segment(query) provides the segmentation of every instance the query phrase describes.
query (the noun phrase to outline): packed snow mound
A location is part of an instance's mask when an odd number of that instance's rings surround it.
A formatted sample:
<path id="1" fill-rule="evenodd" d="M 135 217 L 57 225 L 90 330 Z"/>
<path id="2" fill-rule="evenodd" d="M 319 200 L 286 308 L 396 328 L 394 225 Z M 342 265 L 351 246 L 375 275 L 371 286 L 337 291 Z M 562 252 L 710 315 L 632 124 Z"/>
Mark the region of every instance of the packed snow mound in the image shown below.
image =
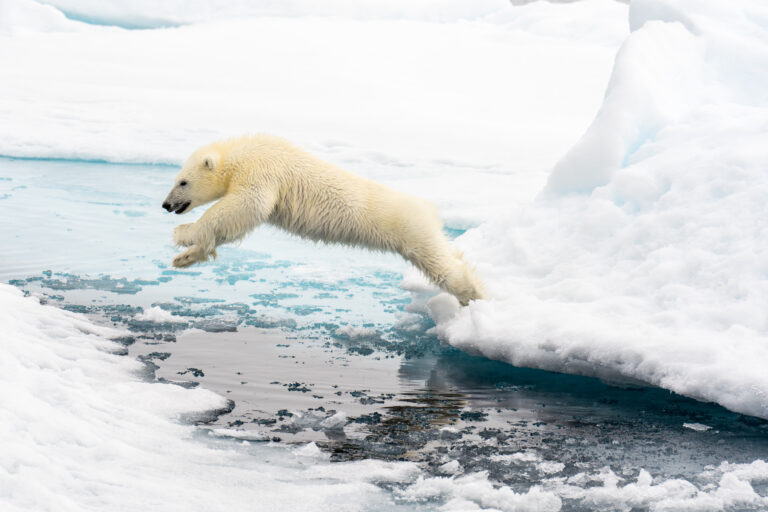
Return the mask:
<path id="1" fill-rule="evenodd" d="M 690 122 L 707 106 L 729 104 L 765 107 L 768 96 L 768 69 L 759 64 L 766 62 L 766 27 L 768 23 L 765 5 L 750 4 L 748 0 L 736 3 L 704 2 L 686 6 L 684 1 L 640 0 L 631 4 L 629 17 L 632 33 L 619 51 L 603 105 L 589 130 L 554 168 L 546 191 L 558 193 L 590 192 L 596 187 L 608 184 L 614 173 L 629 166 L 641 146 L 655 140 L 661 129 Z M 711 118 L 729 119 L 728 111 L 709 112 Z"/>
<path id="2" fill-rule="evenodd" d="M 702 400 L 714 401 L 736 411 L 768 418 L 768 314 L 768 174 L 768 4 L 745 0 L 740 2 L 636 0 L 630 6 L 631 33 L 618 54 L 602 108 L 581 140 L 558 162 L 537 202 L 503 221 L 486 224 L 459 239 L 470 260 L 478 262 L 495 300 L 476 303 L 438 326 L 439 332 L 455 346 L 518 365 L 654 384 Z"/>

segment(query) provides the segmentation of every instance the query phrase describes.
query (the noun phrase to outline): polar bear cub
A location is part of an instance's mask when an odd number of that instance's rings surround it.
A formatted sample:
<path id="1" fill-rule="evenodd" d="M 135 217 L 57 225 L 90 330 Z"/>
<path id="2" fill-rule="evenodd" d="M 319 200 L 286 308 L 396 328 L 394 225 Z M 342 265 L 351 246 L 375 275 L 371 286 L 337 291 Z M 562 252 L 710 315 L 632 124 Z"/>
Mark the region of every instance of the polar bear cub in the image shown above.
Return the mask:
<path id="1" fill-rule="evenodd" d="M 187 248 L 173 259 L 174 267 L 184 267 L 216 257 L 216 246 L 241 239 L 261 223 L 266 222 L 307 239 L 364 247 L 369 249 L 396 252 L 419 269 L 436 285 L 455 296 L 462 305 L 483 297 L 483 286 L 461 254 L 451 246 L 442 229 L 443 225 L 433 204 L 350 173 L 323 161 L 277 137 L 256 135 L 215 142 L 196 150 L 185 163 L 163 205 L 167 211 L 182 214 L 209 202 L 219 200 L 196 222 L 177 226 L 174 232 L 174 243 Z"/>

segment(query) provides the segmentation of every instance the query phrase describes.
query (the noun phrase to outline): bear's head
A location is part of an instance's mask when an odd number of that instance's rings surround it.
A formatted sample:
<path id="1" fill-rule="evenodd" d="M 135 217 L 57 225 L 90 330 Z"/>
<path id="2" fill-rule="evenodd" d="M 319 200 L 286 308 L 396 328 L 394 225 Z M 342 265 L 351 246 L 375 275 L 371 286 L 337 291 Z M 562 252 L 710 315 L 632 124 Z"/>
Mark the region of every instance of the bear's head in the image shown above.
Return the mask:
<path id="1" fill-rule="evenodd" d="M 221 167 L 221 153 L 211 146 L 200 149 L 191 155 L 176 177 L 173 187 L 161 206 L 169 212 L 181 214 L 220 198 L 226 193 L 226 185 Z"/>

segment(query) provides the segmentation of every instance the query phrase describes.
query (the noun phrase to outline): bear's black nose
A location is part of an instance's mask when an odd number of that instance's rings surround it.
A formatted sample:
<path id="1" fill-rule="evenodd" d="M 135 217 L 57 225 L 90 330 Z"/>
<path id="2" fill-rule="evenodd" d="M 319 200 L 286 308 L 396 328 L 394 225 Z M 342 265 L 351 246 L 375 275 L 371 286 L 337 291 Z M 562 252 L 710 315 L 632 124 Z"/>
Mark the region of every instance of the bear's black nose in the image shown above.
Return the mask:
<path id="1" fill-rule="evenodd" d="M 163 208 L 167 211 L 171 211 L 171 207 L 170 203 L 166 202 L 165 201 L 162 205 Z"/>

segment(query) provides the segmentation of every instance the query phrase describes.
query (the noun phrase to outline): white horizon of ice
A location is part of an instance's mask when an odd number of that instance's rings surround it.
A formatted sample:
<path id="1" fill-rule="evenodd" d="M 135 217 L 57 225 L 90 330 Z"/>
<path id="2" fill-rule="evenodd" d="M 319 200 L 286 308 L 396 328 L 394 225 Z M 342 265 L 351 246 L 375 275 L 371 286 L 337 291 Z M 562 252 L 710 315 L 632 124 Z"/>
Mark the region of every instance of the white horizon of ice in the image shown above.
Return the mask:
<path id="1" fill-rule="evenodd" d="M 0 67 L 4 72 L 0 87 L 0 156 L 92 160 L 122 163 L 161 163 L 178 165 L 196 148 L 217 139 L 259 132 L 277 134 L 344 168 L 435 201 L 453 226 L 472 227 L 515 204 L 529 201 L 545 183 L 547 171 L 578 137 L 600 104 L 614 52 L 627 33 L 627 6 L 612 0 L 587 0 L 558 6 L 538 2 L 518 8 L 505 3 L 496 14 L 479 19 L 440 23 L 416 19 L 364 19 L 321 17 L 263 17 L 213 21 L 168 29 L 134 30 L 89 25 L 68 20 L 61 30 L 42 31 L 33 18 L 13 24 L 0 17 Z M 5 0 L 6 11 L 46 8 L 29 0 Z"/>

